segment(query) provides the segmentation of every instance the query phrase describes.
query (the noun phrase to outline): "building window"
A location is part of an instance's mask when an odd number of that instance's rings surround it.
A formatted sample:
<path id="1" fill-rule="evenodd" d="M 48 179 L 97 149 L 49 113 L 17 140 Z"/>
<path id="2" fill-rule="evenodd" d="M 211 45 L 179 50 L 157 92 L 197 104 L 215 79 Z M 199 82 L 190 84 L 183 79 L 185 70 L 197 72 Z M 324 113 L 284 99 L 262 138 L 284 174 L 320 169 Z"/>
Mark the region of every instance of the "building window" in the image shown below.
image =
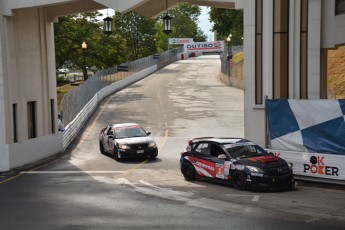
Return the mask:
<path id="1" fill-rule="evenodd" d="M 31 139 L 37 137 L 36 124 L 36 102 L 34 101 L 27 103 L 27 109 L 28 127 L 28 139 Z"/>
<path id="2" fill-rule="evenodd" d="M 55 103 L 54 99 L 51 99 L 50 102 L 50 108 L 51 106 L 50 112 L 51 128 L 51 132 L 54 133 L 55 133 L 55 123 L 56 125 L 55 120 Z"/>
<path id="3" fill-rule="evenodd" d="M 344 14 L 345 14 L 345 0 L 336 0 L 335 3 L 335 15 Z"/>
<path id="4" fill-rule="evenodd" d="M 256 0 L 256 13 L 255 44 L 255 104 L 263 104 L 263 86 L 262 59 L 263 61 L 262 54 L 262 39 L 263 33 L 262 35 L 263 25 L 263 1 L 261 0 Z"/>
<path id="5" fill-rule="evenodd" d="M 307 52 L 308 48 L 308 0 L 301 0 L 301 20 L 300 25 L 301 29 L 300 34 L 300 99 L 308 99 L 308 78 L 307 76 L 308 58 Z"/>
<path id="6" fill-rule="evenodd" d="M 17 104 L 13 104 L 12 106 L 13 120 L 13 139 L 14 143 L 18 142 L 17 129 Z"/>
<path id="7" fill-rule="evenodd" d="M 289 84 L 288 78 L 289 74 L 288 67 L 288 42 L 289 30 L 288 32 L 289 24 L 289 0 L 273 0 L 274 7 L 273 18 L 274 27 L 273 36 L 273 98 L 275 99 L 288 98 L 289 94 L 288 93 Z"/>

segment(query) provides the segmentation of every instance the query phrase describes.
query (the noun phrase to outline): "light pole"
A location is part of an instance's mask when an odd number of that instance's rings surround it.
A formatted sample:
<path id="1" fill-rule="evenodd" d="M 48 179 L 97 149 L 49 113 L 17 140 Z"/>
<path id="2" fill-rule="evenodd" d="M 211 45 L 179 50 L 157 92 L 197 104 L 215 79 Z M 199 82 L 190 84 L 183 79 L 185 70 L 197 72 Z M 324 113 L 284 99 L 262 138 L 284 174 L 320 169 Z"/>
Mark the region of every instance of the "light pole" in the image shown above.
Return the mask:
<path id="1" fill-rule="evenodd" d="M 232 59 L 231 43 L 231 41 L 232 33 L 231 35 L 231 32 L 227 38 L 228 48 L 228 54 L 227 59 L 229 62 L 231 58 Z"/>
<path id="2" fill-rule="evenodd" d="M 84 77 L 84 81 L 86 81 L 88 79 L 86 65 L 86 53 L 87 45 L 84 41 L 81 46 L 82 50 L 83 48 L 84 58 L 84 71 L 83 75 Z"/>

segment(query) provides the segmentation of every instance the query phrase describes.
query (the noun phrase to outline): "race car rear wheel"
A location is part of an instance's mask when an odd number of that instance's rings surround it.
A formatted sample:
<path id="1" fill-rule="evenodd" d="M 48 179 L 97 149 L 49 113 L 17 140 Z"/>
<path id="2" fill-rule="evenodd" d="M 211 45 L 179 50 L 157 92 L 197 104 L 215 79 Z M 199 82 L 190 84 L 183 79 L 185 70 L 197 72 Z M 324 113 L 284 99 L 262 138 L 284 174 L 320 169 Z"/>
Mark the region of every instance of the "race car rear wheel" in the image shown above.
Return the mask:
<path id="1" fill-rule="evenodd" d="M 105 152 L 104 147 L 102 141 L 99 141 L 99 146 L 101 154 L 105 154 Z"/>
<path id="2" fill-rule="evenodd" d="M 243 190 L 246 189 L 247 185 L 246 178 L 246 176 L 244 172 L 242 172 L 236 171 L 238 172 L 234 172 L 232 176 L 232 183 L 234 188 L 239 190 Z"/>
<path id="3" fill-rule="evenodd" d="M 186 162 L 183 163 L 181 167 L 181 171 L 184 177 L 187 181 L 191 181 L 195 180 L 195 172 L 196 174 L 194 167 L 191 163 L 186 161 Z"/>

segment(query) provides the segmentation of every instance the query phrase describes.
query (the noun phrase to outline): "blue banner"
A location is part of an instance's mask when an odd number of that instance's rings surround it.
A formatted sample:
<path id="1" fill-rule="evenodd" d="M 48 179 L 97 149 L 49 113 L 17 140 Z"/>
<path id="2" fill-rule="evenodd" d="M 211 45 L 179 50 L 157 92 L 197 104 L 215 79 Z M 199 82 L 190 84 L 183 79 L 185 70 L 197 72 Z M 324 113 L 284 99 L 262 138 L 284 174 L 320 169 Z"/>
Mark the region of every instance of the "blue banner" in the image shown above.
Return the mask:
<path id="1" fill-rule="evenodd" d="M 274 100 L 266 99 L 266 110 L 268 122 L 268 129 L 272 149 L 320 153 L 345 155 L 345 100 L 306 100 L 284 99 Z"/>

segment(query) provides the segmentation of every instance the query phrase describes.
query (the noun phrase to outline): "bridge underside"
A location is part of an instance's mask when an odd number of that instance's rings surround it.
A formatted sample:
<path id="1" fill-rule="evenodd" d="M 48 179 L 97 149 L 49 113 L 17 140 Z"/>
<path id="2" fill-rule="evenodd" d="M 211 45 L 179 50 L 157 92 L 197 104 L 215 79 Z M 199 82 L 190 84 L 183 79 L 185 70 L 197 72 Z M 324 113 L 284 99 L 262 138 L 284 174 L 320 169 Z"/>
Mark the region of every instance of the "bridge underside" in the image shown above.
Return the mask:
<path id="1" fill-rule="evenodd" d="M 212 7 L 221 8 L 233 9 L 239 5 L 235 3 L 240 1 L 237 1 L 239 0 L 230 2 L 230 1 L 219 0 L 219 1 L 197 0 L 171 0 L 163 1 L 165 0 L 160 1 L 154 0 L 147 0 L 145 1 L 141 1 L 141 3 L 136 5 L 131 8 L 128 9 L 128 10 L 136 12 L 146 17 L 151 18 L 156 17 L 167 9 L 171 8 L 180 3 L 189 3 L 195 5 Z"/>

